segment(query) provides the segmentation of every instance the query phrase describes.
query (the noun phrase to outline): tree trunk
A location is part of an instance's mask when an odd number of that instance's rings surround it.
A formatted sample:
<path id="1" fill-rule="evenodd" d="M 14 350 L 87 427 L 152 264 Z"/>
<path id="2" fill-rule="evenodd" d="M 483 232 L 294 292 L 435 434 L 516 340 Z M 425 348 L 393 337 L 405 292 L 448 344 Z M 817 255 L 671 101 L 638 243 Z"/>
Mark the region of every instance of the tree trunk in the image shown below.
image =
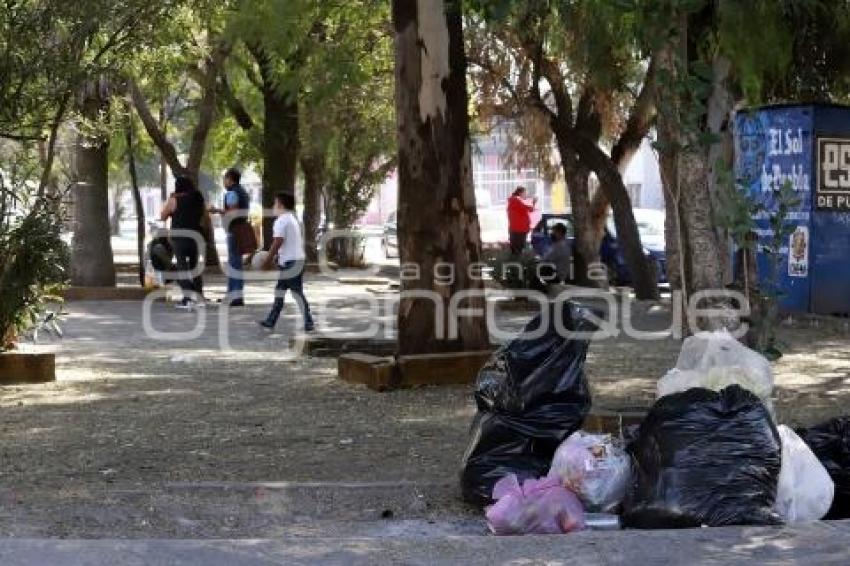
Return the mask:
<path id="1" fill-rule="evenodd" d="M 274 205 L 274 196 L 278 191 L 294 194 L 297 169 L 298 139 L 298 105 L 294 97 L 282 96 L 271 90 L 264 92 L 264 107 L 265 125 L 264 129 L 262 202 L 264 208 L 271 209 Z M 272 240 L 272 227 L 274 219 L 266 216 L 263 225 L 264 246 L 267 250 Z"/>
<path id="2" fill-rule="evenodd" d="M 645 75 L 643 85 L 630 110 L 629 116 L 625 127 L 611 150 L 611 159 L 622 177 L 625 173 L 633 157 L 639 150 L 644 140 L 649 133 L 656 119 L 657 75 L 658 64 L 657 57 L 653 57 L 650 62 Z M 599 239 L 601 244 L 610 204 L 607 197 L 607 193 L 617 188 L 596 191 L 591 202 L 591 213 L 594 233 Z"/>
<path id="3" fill-rule="evenodd" d="M 115 286 L 116 279 L 110 233 L 108 185 L 108 139 L 104 136 L 89 137 L 79 133 L 75 148 L 74 187 L 75 214 L 71 264 L 71 284 L 77 286 Z M 81 110 L 83 117 L 95 123 L 108 108 L 108 94 L 106 85 L 101 81 L 86 84 Z"/>
<path id="4" fill-rule="evenodd" d="M 305 255 L 308 263 L 316 263 L 318 259 L 317 241 L 321 212 L 322 191 L 325 183 L 323 157 L 306 156 L 301 158 L 301 165 L 304 176 L 304 203 L 303 216 Z"/>
<path id="5" fill-rule="evenodd" d="M 299 125 L 298 101 L 295 93 L 281 91 L 273 69 L 275 62 L 260 45 L 251 45 L 249 49 L 257 62 L 260 70 L 264 108 L 262 199 L 263 208 L 269 210 L 273 208 L 275 194 L 279 192 L 294 194 L 298 159 Z M 263 221 L 263 248 L 268 249 L 271 244 L 274 218 L 266 216 Z"/>
<path id="6" fill-rule="evenodd" d="M 584 164 L 596 173 L 600 183 L 600 189 L 605 191 L 613 210 L 618 244 L 631 277 L 636 296 L 640 300 L 654 299 L 658 297 L 657 281 L 655 272 L 644 254 L 631 202 L 619 171 L 608 156 L 595 143 L 579 133 L 573 137 L 572 142 Z"/>
<path id="7" fill-rule="evenodd" d="M 572 143 L 577 131 L 581 130 L 585 136 L 598 142 L 601 132 L 600 118 L 594 103 L 594 91 L 588 87 L 582 94 L 576 113 L 575 126 L 571 124 L 571 113 L 563 102 L 558 107 L 558 114 L 550 113 L 550 126 L 554 134 L 560 155 L 570 201 L 575 236 L 573 260 L 575 281 L 580 285 L 600 287 L 600 282 L 591 280 L 588 271 L 591 265 L 599 261 L 599 252 L 601 241 L 593 232 L 589 187 L 590 169 L 582 160 Z M 607 281 L 602 281 L 601 286 L 607 286 Z"/>
<path id="8" fill-rule="evenodd" d="M 590 171 L 579 162 L 573 150 L 563 144 L 559 143 L 559 150 L 569 197 L 575 235 L 573 252 L 574 279 L 576 284 L 586 286 L 600 286 L 598 281 L 591 280 L 588 275 L 588 270 L 591 265 L 599 261 L 599 252 L 601 240 L 594 238 L 592 234 L 592 221 L 589 194 L 589 183 Z M 607 281 L 602 284 L 607 286 Z"/>
<path id="9" fill-rule="evenodd" d="M 735 98 L 728 88 L 731 63 L 724 57 L 716 57 L 712 63 L 714 82 L 711 95 L 708 102 L 707 123 L 708 131 L 717 137 L 719 141 L 708 148 L 709 177 L 708 182 L 708 191 L 711 204 L 711 220 L 715 218 L 720 207 L 719 196 L 720 192 L 718 170 L 725 168 L 732 169 L 734 156 L 733 121 L 733 113 L 735 105 Z M 730 246 L 724 244 L 729 241 L 729 234 L 714 222 L 712 223 L 718 244 L 717 249 L 723 285 L 733 282 Z"/>
<path id="10" fill-rule="evenodd" d="M 113 203 L 112 212 L 110 219 L 110 232 L 112 236 L 120 236 L 120 222 L 123 215 L 123 210 L 120 204 L 121 191 L 117 186 L 112 193 L 112 199 Z"/>
<path id="11" fill-rule="evenodd" d="M 683 290 L 683 300 L 686 305 L 693 294 L 700 291 L 724 289 L 728 274 L 728 252 L 724 236 L 715 228 L 716 200 L 716 160 L 723 148 L 701 141 L 699 133 L 720 134 L 724 126 L 728 128 L 728 117 L 732 109 L 732 98 L 727 90 L 728 66 L 715 58 L 712 62 L 714 83 L 703 114 L 687 121 L 681 119 L 690 101 L 675 89 L 664 89 L 659 115 L 659 140 L 661 144 L 661 168 L 667 212 L 666 238 L 667 242 L 668 271 L 673 288 Z M 659 63 L 668 75 L 671 83 L 685 80 L 681 72 L 687 72 L 690 58 L 699 54 L 687 52 L 687 19 L 680 17 L 678 38 L 659 51 Z M 702 327 L 717 328 L 736 324 L 735 320 L 722 318 L 700 321 Z M 708 305 L 704 303 L 699 306 L 719 308 L 726 305 L 728 301 L 719 298 Z"/>
<path id="12" fill-rule="evenodd" d="M 687 302 L 687 287 L 683 287 L 683 283 L 687 281 L 686 270 L 686 260 L 680 253 L 680 249 L 688 249 L 684 244 L 684 234 L 680 225 L 680 212 L 679 207 L 681 200 L 678 178 L 678 155 L 671 145 L 672 141 L 666 127 L 659 127 L 659 142 L 666 148 L 659 152 L 659 168 L 662 181 L 665 209 L 665 251 L 667 262 L 667 276 L 671 290 L 682 291 Z M 665 122 L 663 118 L 659 121 L 659 126 L 663 126 Z"/>
<path id="13" fill-rule="evenodd" d="M 128 170 L 131 182 L 131 186 L 135 207 L 137 222 L 137 237 L 138 273 L 140 285 L 144 287 L 145 281 L 144 246 L 146 233 L 145 218 L 145 214 L 139 184 L 135 158 L 134 137 L 132 119 L 129 119 L 126 127 L 125 136 L 127 148 Z"/>
<path id="14" fill-rule="evenodd" d="M 470 264 L 481 262 L 481 244 L 472 174 L 461 1 L 425 0 L 393 0 L 392 7 L 395 36 L 395 100 L 398 124 L 399 166 L 399 246 L 402 264 L 415 264 L 419 270 L 418 277 L 402 277 L 402 295 L 398 318 L 399 354 L 476 350 L 489 348 L 482 280 L 469 275 Z M 457 336 L 439 336 L 438 327 L 447 327 L 449 302 L 456 293 L 468 290 L 480 292 L 479 296 L 463 301 L 460 306 L 465 309 L 479 309 L 457 321 Z M 417 292 L 433 293 L 434 301 L 410 296 Z M 451 266 L 453 277 L 440 280 L 440 275 L 447 270 L 443 265 Z"/>
<path id="15" fill-rule="evenodd" d="M 168 199 L 168 188 L 167 180 L 168 169 L 166 160 L 161 153 L 159 163 L 161 200 L 164 202 Z M 166 101 L 163 99 L 159 113 L 159 120 L 160 128 L 164 136 L 167 135 L 166 108 Z"/>

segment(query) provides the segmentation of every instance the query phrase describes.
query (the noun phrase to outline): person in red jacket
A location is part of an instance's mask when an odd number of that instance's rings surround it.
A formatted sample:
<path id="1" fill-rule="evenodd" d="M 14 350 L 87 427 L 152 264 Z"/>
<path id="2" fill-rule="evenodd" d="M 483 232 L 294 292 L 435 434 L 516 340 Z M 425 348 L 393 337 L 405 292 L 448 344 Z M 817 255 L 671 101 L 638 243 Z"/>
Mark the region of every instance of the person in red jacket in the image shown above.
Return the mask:
<path id="1" fill-rule="evenodd" d="M 535 196 L 529 203 L 526 197 L 526 187 L 518 186 L 507 202 L 507 209 L 510 245 L 511 252 L 515 255 L 520 255 L 526 246 L 528 234 L 531 229 L 531 214 L 534 210 L 537 199 Z"/>

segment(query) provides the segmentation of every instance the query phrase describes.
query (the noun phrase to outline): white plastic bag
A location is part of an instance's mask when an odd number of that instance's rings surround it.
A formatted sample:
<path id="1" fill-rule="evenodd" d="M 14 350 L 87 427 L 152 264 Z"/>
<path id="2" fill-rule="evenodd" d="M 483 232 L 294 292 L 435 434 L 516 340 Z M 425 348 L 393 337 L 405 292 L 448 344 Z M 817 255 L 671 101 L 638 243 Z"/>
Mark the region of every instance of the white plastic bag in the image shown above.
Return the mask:
<path id="1" fill-rule="evenodd" d="M 774 380 L 770 362 L 760 354 L 744 346 L 727 332 L 723 330 L 714 332 L 701 332 L 686 339 L 683 344 L 675 367 L 657 382 L 657 398 L 698 387 L 719 391 L 731 385 L 736 384 L 752 392 L 768 403 L 773 393 Z"/>
<path id="2" fill-rule="evenodd" d="M 834 484 L 827 471 L 805 442 L 791 429 L 781 424 L 778 428 L 782 445 L 782 460 L 777 489 L 776 510 L 786 523 L 798 523 L 818 520 L 827 514 L 833 501 L 834 491 Z"/>
<path id="3" fill-rule="evenodd" d="M 590 511 L 611 512 L 621 503 L 631 476 L 631 466 L 629 457 L 610 435 L 591 434 L 581 431 L 577 431 L 565 440 L 557 449 L 548 476 L 557 476 L 564 486 L 576 493 Z"/>

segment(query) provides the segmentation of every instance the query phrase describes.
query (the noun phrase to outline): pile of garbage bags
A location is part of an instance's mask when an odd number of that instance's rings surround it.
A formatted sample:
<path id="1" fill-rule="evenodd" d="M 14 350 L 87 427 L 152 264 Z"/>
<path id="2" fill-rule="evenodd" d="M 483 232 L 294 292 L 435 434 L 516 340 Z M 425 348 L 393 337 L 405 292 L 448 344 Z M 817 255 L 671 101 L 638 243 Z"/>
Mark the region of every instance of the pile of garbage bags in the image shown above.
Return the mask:
<path id="1" fill-rule="evenodd" d="M 556 450 L 565 439 L 580 428 L 591 406 L 590 392 L 583 367 L 589 343 L 588 339 L 569 339 L 557 327 L 573 332 L 591 333 L 597 329 L 588 316 L 589 312 L 565 301 L 560 306 L 552 304 L 545 316 L 541 314 L 534 318 L 517 338 L 495 352 L 479 374 L 474 396 L 478 410 L 472 424 L 469 443 L 463 458 L 461 474 L 461 486 L 464 498 L 473 504 L 484 505 L 493 502 L 496 482 L 513 473 L 520 481 L 539 478 L 547 473 Z"/>
<path id="2" fill-rule="evenodd" d="M 496 352 L 479 374 L 475 394 L 477 409 L 461 471 L 461 488 L 466 501 L 483 506 L 490 530 L 498 535 L 570 533 L 587 527 L 590 513 L 619 514 L 623 526 L 633 528 L 679 528 L 732 525 L 771 525 L 850 517 L 850 417 L 796 432 L 787 426 L 775 424 L 771 402 L 774 381 L 770 363 L 725 332 L 702 332 L 684 341 L 676 366 L 658 381 L 658 398 L 628 443 L 614 437 L 580 430 L 590 407 L 590 395 L 583 367 L 588 347 L 587 335 L 596 329 L 587 310 L 565 302 L 559 306 L 550 305 L 549 324 L 540 315 L 530 322 L 519 337 Z"/>
<path id="3" fill-rule="evenodd" d="M 833 419 L 812 428 L 800 430 L 800 436 L 811 449 L 823 465 L 835 486 L 834 498 L 825 519 L 850 519 L 850 417 L 843 417 Z"/>
<path id="4" fill-rule="evenodd" d="M 779 524 L 780 520 L 774 508 L 781 462 L 781 447 L 779 434 L 766 408 L 757 396 L 736 384 L 717 392 L 702 388 L 695 388 L 663 397 L 656 402 L 641 425 L 637 437 L 628 449 L 634 458 L 634 481 L 624 505 L 622 518 L 624 526 L 639 528 L 679 528 L 707 526 Z"/>

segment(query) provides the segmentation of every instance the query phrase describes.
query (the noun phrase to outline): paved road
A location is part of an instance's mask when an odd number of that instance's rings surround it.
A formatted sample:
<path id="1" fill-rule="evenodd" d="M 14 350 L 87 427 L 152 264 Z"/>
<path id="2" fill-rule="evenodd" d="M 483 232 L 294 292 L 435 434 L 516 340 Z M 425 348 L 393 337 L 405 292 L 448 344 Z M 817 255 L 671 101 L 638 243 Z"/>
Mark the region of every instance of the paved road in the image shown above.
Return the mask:
<path id="1" fill-rule="evenodd" d="M 848 523 L 819 523 L 793 528 L 728 528 L 663 531 L 588 532 L 561 536 L 531 537 L 432 536 L 413 538 L 313 538 L 218 540 L 0 540 L 0 562 L 6 566 L 21 566 L 61 564 L 67 566 L 133 566 L 177 565 L 226 566 L 291 564 L 438 564 L 491 565 L 495 564 L 600 565 L 700 565 L 773 564 L 837 565 L 850 563 L 850 552 L 847 546 L 850 529 Z"/>

